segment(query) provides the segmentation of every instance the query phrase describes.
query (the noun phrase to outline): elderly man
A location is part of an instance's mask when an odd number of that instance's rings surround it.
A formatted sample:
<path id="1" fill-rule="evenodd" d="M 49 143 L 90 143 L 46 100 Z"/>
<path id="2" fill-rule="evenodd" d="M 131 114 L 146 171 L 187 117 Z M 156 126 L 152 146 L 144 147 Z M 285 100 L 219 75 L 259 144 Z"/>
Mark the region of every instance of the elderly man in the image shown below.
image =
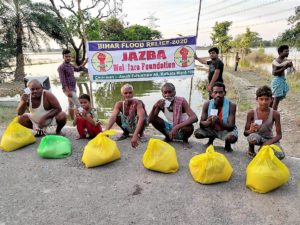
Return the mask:
<path id="1" fill-rule="evenodd" d="M 28 83 L 29 93 L 22 94 L 21 100 L 17 108 L 17 113 L 19 116 L 19 123 L 24 126 L 28 128 L 37 130 L 36 137 L 43 136 L 45 135 L 45 131 L 48 126 L 56 125 L 56 134 L 60 135 L 62 129 L 66 123 L 66 113 L 62 112 L 61 107 L 57 99 L 50 91 L 44 90 L 42 84 L 37 80 L 32 80 Z M 25 113 L 26 109 L 29 109 L 29 113 Z"/>
<path id="2" fill-rule="evenodd" d="M 138 145 L 138 138 L 140 137 L 143 142 L 144 134 L 143 134 L 145 127 L 147 123 L 146 112 L 143 102 L 140 100 L 133 98 L 133 86 L 129 84 L 124 84 L 121 89 L 121 94 L 124 100 L 123 101 L 119 101 L 115 104 L 114 109 L 110 118 L 108 124 L 106 128 L 107 130 L 112 128 L 113 124 L 116 123 L 123 131 L 123 135 L 117 140 L 122 140 L 127 138 L 132 133 L 131 144 L 135 149 Z"/>
<path id="3" fill-rule="evenodd" d="M 212 99 L 204 103 L 200 123 L 200 128 L 196 130 L 194 134 L 196 138 L 201 139 L 206 138 L 210 138 L 206 146 L 213 144 L 214 139 L 217 138 L 225 141 L 225 151 L 230 152 L 232 151 L 231 144 L 236 142 L 238 138 L 238 132 L 237 128 L 235 124 L 236 108 L 236 104 L 232 103 L 225 97 L 226 93 L 225 86 L 222 82 L 215 82 L 212 87 Z"/>
<path id="4" fill-rule="evenodd" d="M 168 142 L 174 139 L 182 140 L 183 142 L 184 148 L 191 148 L 188 142 L 188 138 L 192 135 L 194 130 L 193 123 L 198 121 L 196 114 L 192 110 L 185 99 L 181 97 L 176 96 L 176 92 L 175 87 L 172 83 L 165 83 L 161 88 L 163 98 L 156 102 L 149 116 L 149 122 L 159 131 L 165 136 L 165 141 Z M 166 117 L 167 121 L 163 120 L 159 115 L 159 111 L 162 111 Z"/>

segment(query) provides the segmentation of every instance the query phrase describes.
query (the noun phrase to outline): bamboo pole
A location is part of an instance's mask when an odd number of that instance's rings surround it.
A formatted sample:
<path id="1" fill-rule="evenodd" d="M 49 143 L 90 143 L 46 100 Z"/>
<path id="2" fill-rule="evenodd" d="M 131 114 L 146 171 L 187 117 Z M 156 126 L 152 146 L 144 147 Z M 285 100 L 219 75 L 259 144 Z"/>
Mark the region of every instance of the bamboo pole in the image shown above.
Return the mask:
<path id="1" fill-rule="evenodd" d="M 202 0 L 199 0 L 199 4 L 198 15 L 197 19 L 196 34 L 196 42 L 197 44 L 198 32 L 199 28 L 200 14 L 201 10 Z M 192 90 L 193 80 L 193 76 L 191 79 L 190 86 L 189 101 L 189 105 L 191 105 L 191 100 Z M 197 48 L 197 45 L 196 46 Z"/>

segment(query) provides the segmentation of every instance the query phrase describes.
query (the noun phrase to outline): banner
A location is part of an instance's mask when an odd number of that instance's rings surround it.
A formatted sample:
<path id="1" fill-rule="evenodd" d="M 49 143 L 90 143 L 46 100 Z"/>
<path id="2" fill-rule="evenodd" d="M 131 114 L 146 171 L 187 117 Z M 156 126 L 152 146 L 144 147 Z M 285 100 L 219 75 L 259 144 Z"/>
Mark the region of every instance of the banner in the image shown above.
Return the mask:
<path id="1" fill-rule="evenodd" d="M 196 44 L 196 36 L 190 36 L 188 37 L 180 37 L 171 39 L 136 41 L 92 41 L 88 42 L 88 70 L 91 81 L 98 82 L 112 81 L 148 80 L 172 78 L 184 78 L 193 76 L 194 72 L 194 56 Z"/>

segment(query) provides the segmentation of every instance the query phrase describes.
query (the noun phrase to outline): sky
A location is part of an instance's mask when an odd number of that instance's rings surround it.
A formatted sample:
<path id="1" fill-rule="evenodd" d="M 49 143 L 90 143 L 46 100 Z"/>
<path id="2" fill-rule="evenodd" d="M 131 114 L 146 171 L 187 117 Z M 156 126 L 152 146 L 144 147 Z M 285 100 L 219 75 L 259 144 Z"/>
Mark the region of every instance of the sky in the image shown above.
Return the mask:
<path id="1" fill-rule="evenodd" d="M 289 27 L 287 19 L 290 15 L 295 15 L 295 7 L 300 5 L 300 0 L 202 0 L 198 34 L 197 45 L 207 45 L 211 44 L 210 35 L 212 28 L 216 22 L 233 21 L 229 33 L 234 37 L 240 33 L 244 33 L 247 27 L 252 31 L 258 32 L 261 37 L 265 40 L 272 40 Z M 148 17 L 156 17 L 155 25 L 159 26 L 156 29 L 160 31 L 164 38 L 170 38 L 177 37 L 179 34 L 185 36 L 196 34 L 197 19 L 200 0 L 124 0 L 123 9 L 123 13 L 125 14 L 124 21 L 130 25 L 138 24 L 148 26 L 150 21 Z"/>

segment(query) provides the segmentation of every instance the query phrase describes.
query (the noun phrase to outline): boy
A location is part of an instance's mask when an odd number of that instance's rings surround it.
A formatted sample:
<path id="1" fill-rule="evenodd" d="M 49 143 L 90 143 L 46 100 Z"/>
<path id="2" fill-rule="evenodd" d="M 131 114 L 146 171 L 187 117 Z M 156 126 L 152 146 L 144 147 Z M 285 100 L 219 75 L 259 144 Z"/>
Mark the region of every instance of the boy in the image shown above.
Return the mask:
<path id="1" fill-rule="evenodd" d="M 77 130 L 79 134 L 79 139 L 89 138 L 93 138 L 99 134 L 102 130 L 100 123 L 97 119 L 97 114 L 95 109 L 90 107 L 90 96 L 86 94 L 84 94 L 79 97 L 79 101 L 82 108 L 82 112 L 78 111 L 79 112 L 75 115 L 75 119 L 77 126 Z"/>
<path id="2" fill-rule="evenodd" d="M 278 48 L 278 58 L 274 59 L 272 63 L 272 73 L 274 77 L 273 77 L 271 85 L 272 89 L 273 100 L 273 104 L 271 101 L 271 105 L 274 110 L 278 109 L 279 102 L 284 99 L 286 95 L 289 90 L 288 84 L 287 84 L 285 76 L 285 70 L 289 68 L 293 68 L 293 64 L 292 62 L 287 60 L 286 58 L 288 57 L 289 53 L 289 49 L 288 45 L 283 45 Z"/>
<path id="3" fill-rule="evenodd" d="M 247 153 L 249 157 L 254 157 L 256 154 L 254 148 L 255 145 L 259 145 L 259 146 L 275 144 L 282 150 L 281 152 L 274 150 L 275 155 L 280 159 L 284 159 L 285 155 L 278 141 L 282 138 L 280 118 L 280 114 L 275 110 L 269 107 L 272 100 L 272 93 L 271 88 L 267 86 L 264 86 L 259 88 L 256 92 L 256 99 L 258 107 L 254 110 L 250 110 L 247 115 L 247 120 L 245 126 L 244 134 L 247 138 L 249 144 L 249 148 Z M 273 135 L 272 128 L 274 123 L 275 123 L 276 133 L 275 137 Z"/>

